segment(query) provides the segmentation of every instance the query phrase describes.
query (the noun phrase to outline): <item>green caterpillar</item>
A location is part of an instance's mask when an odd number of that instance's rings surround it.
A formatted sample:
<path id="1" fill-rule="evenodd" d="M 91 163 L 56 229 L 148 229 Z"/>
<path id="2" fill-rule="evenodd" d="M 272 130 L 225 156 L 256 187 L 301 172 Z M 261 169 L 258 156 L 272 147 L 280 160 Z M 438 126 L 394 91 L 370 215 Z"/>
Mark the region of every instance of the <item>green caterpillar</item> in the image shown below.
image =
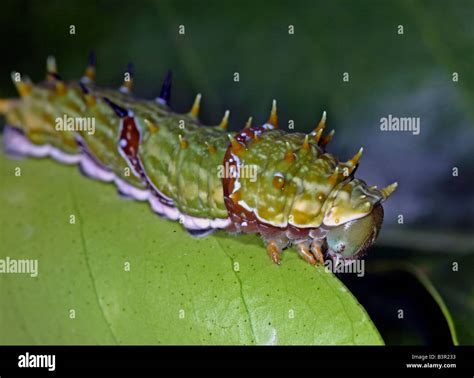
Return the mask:
<path id="1" fill-rule="evenodd" d="M 171 89 L 171 72 L 165 77 L 160 96 L 154 100 L 143 100 L 132 96 L 133 73 L 130 67 L 120 91 L 99 88 L 95 83 L 95 57 L 91 54 L 85 74 L 78 82 L 65 82 L 59 77 L 54 58 L 48 58 L 46 80 L 37 86 L 17 73 L 11 74 L 21 98 L 0 100 L 0 109 L 7 121 L 3 138 L 6 153 L 19 156 L 49 157 L 67 164 L 78 164 L 82 173 L 89 177 L 115 183 L 122 195 L 149 202 L 155 212 L 172 220 L 179 220 L 192 235 L 204 236 L 216 229 L 224 229 L 232 233 L 259 233 L 265 242 L 269 256 L 279 265 L 282 250 L 294 244 L 299 254 L 311 264 L 323 263 L 325 257 L 348 262 L 360 257 L 376 239 L 383 220 L 382 202 L 396 189 L 396 182 L 380 190 L 354 177 L 362 152 L 362 148 L 350 161 L 342 162 L 325 150 L 335 131 L 323 136 L 326 123 L 326 113 L 311 134 L 287 133 L 277 128 L 276 104 L 274 100 L 269 120 L 261 126 L 252 126 L 250 118 L 243 130 L 233 135 L 227 133 L 228 111 L 219 125 L 203 127 L 198 118 L 201 95 L 197 96 L 190 113 L 176 114 L 168 106 Z"/>

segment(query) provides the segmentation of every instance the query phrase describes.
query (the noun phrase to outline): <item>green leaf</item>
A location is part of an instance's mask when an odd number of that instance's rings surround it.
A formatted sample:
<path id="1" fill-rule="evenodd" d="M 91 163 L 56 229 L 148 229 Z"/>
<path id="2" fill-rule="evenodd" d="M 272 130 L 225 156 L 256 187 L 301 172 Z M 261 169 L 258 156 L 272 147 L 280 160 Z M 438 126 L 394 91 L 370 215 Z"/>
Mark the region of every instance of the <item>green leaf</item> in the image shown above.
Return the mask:
<path id="1" fill-rule="evenodd" d="M 336 344 L 383 344 L 382 339 L 365 311 L 341 282 L 322 268 L 315 268 L 304 262 L 292 251 L 285 252 L 281 267 L 271 264 L 260 240 L 256 235 L 229 236 L 223 232 L 200 240 L 189 236 L 178 223 L 162 219 L 152 213 L 148 205 L 119 198 L 113 185 L 96 182 L 81 176 L 75 167 L 62 166 L 49 160 L 7 160 L 3 154 L 0 158 L 1 185 L 0 202 L 1 258 L 38 259 L 39 274 L 35 278 L 25 274 L 0 274 L 0 344 L 34 343 L 39 344 Z M 21 168 L 21 176 L 15 176 L 15 167 Z M 76 223 L 70 224 L 72 214 Z"/>

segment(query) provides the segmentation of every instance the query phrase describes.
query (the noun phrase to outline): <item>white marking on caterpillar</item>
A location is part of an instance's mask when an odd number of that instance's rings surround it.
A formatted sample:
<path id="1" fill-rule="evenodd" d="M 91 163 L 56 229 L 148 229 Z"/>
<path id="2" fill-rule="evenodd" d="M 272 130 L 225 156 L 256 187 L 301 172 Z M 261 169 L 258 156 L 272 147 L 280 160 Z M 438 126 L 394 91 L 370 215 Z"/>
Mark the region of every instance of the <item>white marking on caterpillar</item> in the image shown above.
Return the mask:
<path id="1" fill-rule="evenodd" d="M 152 209 L 157 213 L 171 220 L 183 219 L 181 220 L 185 228 L 191 230 L 204 230 L 208 228 L 212 228 L 214 229 L 221 228 L 225 228 L 229 226 L 231 222 L 230 218 L 218 218 L 214 219 L 200 218 L 187 215 L 180 212 L 177 208 L 168 206 L 164 204 L 154 195 L 150 195 L 148 199 Z"/>
<path id="2" fill-rule="evenodd" d="M 86 175 L 95 179 L 106 182 L 111 182 L 115 180 L 115 174 L 111 171 L 107 170 L 99 166 L 91 157 L 84 153 L 80 162 L 80 165 Z"/>
<path id="3" fill-rule="evenodd" d="M 149 196 L 151 195 L 149 190 L 136 188 L 136 187 L 117 177 L 115 177 L 114 181 L 117 187 L 120 192 L 135 199 L 135 200 L 142 201 L 148 200 Z"/>
<path id="4" fill-rule="evenodd" d="M 13 155 L 30 156 L 40 158 L 49 156 L 62 163 L 71 165 L 79 163 L 82 158 L 80 154 L 68 154 L 50 145 L 37 145 L 28 140 L 20 131 L 13 127 L 5 126 L 3 135 L 3 139 L 6 152 Z"/>

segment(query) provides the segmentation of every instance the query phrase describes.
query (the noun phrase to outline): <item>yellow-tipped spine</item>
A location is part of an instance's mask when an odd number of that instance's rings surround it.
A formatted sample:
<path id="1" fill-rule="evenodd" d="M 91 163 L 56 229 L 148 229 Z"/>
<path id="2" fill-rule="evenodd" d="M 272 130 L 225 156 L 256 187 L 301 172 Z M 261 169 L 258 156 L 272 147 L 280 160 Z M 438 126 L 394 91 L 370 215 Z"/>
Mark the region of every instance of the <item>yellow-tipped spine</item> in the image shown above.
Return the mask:
<path id="1" fill-rule="evenodd" d="M 332 140 L 335 133 L 335 132 L 334 128 L 328 135 L 321 140 L 320 145 L 324 147 L 325 146 Z"/>
<path id="2" fill-rule="evenodd" d="M 289 163 L 291 163 L 296 160 L 296 156 L 291 147 L 289 143 L 290 142 L 286 142 L 287 151 L 285 152 L 284 159 L 286 161 Z"/>
<path id="3" fill-rule="evenodd" d="M 58 73 L 56 60 L 54 56 L 48 56 L 46 62 L 46 72 L 47 70 L 46 79 L 49 81 L 54 81 L 55 79 L 54 74 L 56 74 Z"/>
<path id="4" fill-rule="evenodd" d="M 13 71 L 11 75 L 12 80 L 20 96 L 22 97 L 26 96 L 30 94 L 33 88 L 33 86 L 31 82 L 28 77 L 23 78 L 22 80 L 20 73 Z"/>
<path id="5" fill-rule="evenodd" d="M 349 160 L 345 163 L 352 167 L 355 167 L 359 162 L 363 152 L 363 147 L 361 147 L 357 153 Z"/>
<path id="6" fill-rule="evenodd" d="M 309 136 L 310 135 L 306 134 L 303 142 L 302 149 L 306 151 L 308 151 L 310 149 Z"/>
<path id="7" fill-rule="evenodd" d="M 247 121 L 244 127 L 244 129 L 248 129 L 251 128 L 253 119 L 254 118 L 250 116 Z"/>
<path id="8" fill-rule="evenodd" d="M 272 107 L 269 119 L 268 119 L 267 123 L 271 125 L 275 128 L 278 128 L 278 124 L 277 107 L 277 103 L 275 99 L 272 102 Z"/>
<path id="9" fill-rule="evenodd" d="M 190 111 L 191 116 L 198 118 L 200 110 L 200 106 L 202 95 L 199 93 L 198 93 L 195 98 L 194 102 Z"/>
<path id="10" fill-rule="evenodd" d="M 210 144 L 206 141 L 205 143 L 207 147 L 209 153 L 211 154 L 215 154 L 217 151 L 216 147 L 214 145 Z"/>
<path id="11" fill-rule="evenodd" d="M 385 200 L 386 199 L 397 189 L 398 183 L 396 182 L 393 183 L 380 190 Z"/>
<path id="12" fill-rule="evenodd" d="M 180 134 L 178 136 L 181 150 L 182 149 L 187 149 L 188 145 L 188 141 Z"/>
<path id="13" fill-rule="evenodd" d="M 227 130 L 228 126 L 228 123 L 230 112 L 229 110 L 226 110 L 224 115 L 219 125 L 220 128 L 224 130 Z"/>
<path id="14" fill-rule="evenodd" d="M 153 134 L 160 130 L 159 129 L 158 125 L 147 118 L 145 118 L 144 121 L 148 128 L 151 134 Z"/>

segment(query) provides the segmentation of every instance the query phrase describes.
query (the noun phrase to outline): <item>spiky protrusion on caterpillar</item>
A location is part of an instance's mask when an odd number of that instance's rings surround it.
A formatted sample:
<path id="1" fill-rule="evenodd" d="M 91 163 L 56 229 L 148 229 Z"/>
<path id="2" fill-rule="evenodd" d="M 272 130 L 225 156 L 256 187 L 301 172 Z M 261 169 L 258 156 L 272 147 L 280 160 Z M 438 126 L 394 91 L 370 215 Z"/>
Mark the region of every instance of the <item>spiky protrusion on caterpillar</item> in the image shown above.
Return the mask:
<path id="1" fill-rule="evenodd" d="M 9 122 L 24 131 L 24 135 L 8 133 L 5 139 L 9 149 L 36 156 L 51 156 L 63 162 L 78 163 L 86 174 L 102 180 L 115 182 L 121 193 L 140 200 L 148 200 L 155 211 L 171 219 L 180 219 L 186 228 L 194 234 L 207 234 L 215 228 L 225 228 L 231 231 L 260 233 L 266 242 L 273 261 L 279 262 L 281 249 L 295 243 L 298 253 L 310 263 L 321 261 L 323 254 L 349 259 L 358 257 L 374 240 L 381 223 L 381 204 L 395 189 L 395 183 L 380 191 L 353 177 L 362 153 L 362 147 L 353 158 L 342 164 L 325 149 L 334 134 L 334 130 L 325 135 L 326 111 L 313 132 L 306 135 L 298 133 L 288 134 L 278 129 L 277 103 L 273 101 L 269 119 L 262 126 L 253 126 L 251 117 L 240 133 L 227 135 L 229 110 L 217 126 L 204 129 L 198 120 L 201 96 L 197 95 L 189 113 L 181 115 L 170 111 L 171 72 L 167 73 L 159 96 L 154 103 L 133 98 L 133 69 L 129 66 L 120 91 L 102 90 L 95 85 L 95 56 L 91 54 L 85 74 L 78 83 L 66 83 L 59 76 L 54 58 L 47 58 L 47 81 L 36 88 L 29 80 L 15 73 L 12 77 L 22 99 L 0 100 L 0 111 L 6 115 Z M 55 131 L 50 122 L 57 112 L 86 115 L 97 119 L 100 137 L 91 137 L 79 131 L 68 134 Z M 252 164 L 257 167 L 256 185 L 240 176 L 215 179 L 217 165 L 232 164 L 238 173 L 240 166 Z M 121 173 L 124 168 L 129 168 L 134 175 L 127 177 Z M 31 105 L 48 105 L 53 114 L 40 113 L 47 107 Z"/>

